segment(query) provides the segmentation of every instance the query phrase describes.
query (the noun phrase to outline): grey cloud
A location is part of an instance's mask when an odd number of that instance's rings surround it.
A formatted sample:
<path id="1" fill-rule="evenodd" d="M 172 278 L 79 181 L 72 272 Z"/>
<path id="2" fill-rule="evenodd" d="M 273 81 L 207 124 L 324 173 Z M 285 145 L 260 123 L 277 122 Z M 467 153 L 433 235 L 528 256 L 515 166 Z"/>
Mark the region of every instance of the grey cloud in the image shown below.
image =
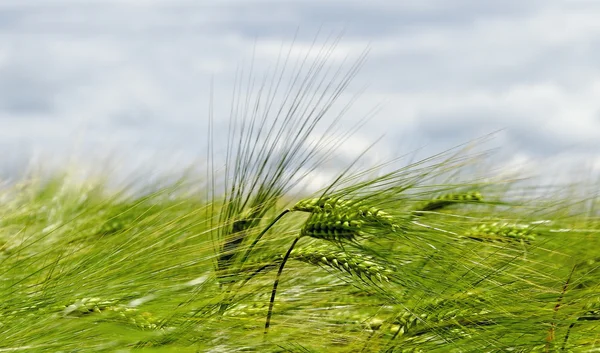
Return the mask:
<path id="1" fill-rule="evenodd" d="M 32 77 L 25 72 L 13 72 L 0 70 L 0 101 L 0 111 L 25 117 L 31 114 L 47 114 L 52 112 L 54 108 L 53 104 L 52 89 L 52 84 L 38 77 Z"/>
<path id="2" fill-rule="evenodd" d="M 537 156 L 550 156 L 566 150 L 577 151 L 586 151 L 600 153 L 600 149 L 595 139 L 580 139 L 575 136 L 567 136 L 558 134 L 546 126 L 546 122 L 542 120 L 534 120 L 524 113 L 500 108 L 496 109 L 466 108 L 466 109 L 447 113 L 423 114 L 419 116 L 417 130 L 425 134 L 431 140 L 443 140 L 455 145 L 459 144 L 473 138 L 497 131 L 502 131 L 504 143 L 512 146 L 504 146 L 527 152 Z"/>
<path id="3" fill-rule="evenodd" d="M 122 34 L 135 35 L 143 31 L 159 37 L 172 34 L 174 30 L 181 34 L 187 30 L 202 30 L 215 35 L 223 31 L 235 32 L 246 37 L 288 37 L 290 28 L 305 27 L 315 29 L 322 25 L 336 25 L 346 28 L 350 36 L 367 37 L 388 34 L 413 28 L 443 28 L 468 25 L 475 21 L 504 16 L 523 16 L 534 12 L 541 5 L 550 2 L 509 0 L 501 3 L 470 0 L 452 1 L 421 1 L 421 6 L 407 6 L 399 2 L 389 1 L 361 2 L 357 1 L 347 2 L 342 6 L 338 3 L 310 1 L 226 1 L 215 3 L 170 0 L 166 1 L 155 1 L 145 5 L 137 5 L 133 2 L 123 2 L 120 7 L 114 3 L 104 4 L 97 2 L 71 2 L 62 0 L 51 5 L 39 0 L 35 6 L 15 5 L 0 10 L 0 23 L 25 32 L 48 30 L 55 32 L 65 32 L 75 29 L 82 35 L 91 34 L 104 34 L 117 30 Z"/>
<path id="4" fill-rule="evenodd" d="M 187 156 L 204 154 L 210 78 L 215 80 L 214 100 L 218 125 L 225 126 L 238 65 L 244 67 L 246 78 L 251 64 L 258 81 L 277 58 L 278 42 L 289 44 L 298 27 L 297 47 L 309 46 L 321 25 L 320 43 L 333 31 L 346 28 L 339 49 L 354 54 L 370 44 L 372 52 L 358 79 L 358 86 L 370 82 L 369 92 L 391 99 L 386 114 L 377 116 L 366 135 L 378 135 L 383 131 L 392 136 L 410 135 L 415 142 L 433 141 L 431 151 L 469 140 L 504 127 L 507 135 L 503 141 L 534 155 L 550 155 L 575 144 L 589 148 L 598 127 L 587 120 L 598 118 L 594 87 L 600 76 L 596 63 L 600 58 L 600 30 L 592 24 L 600 22 L 600 4 L 534 0 L 530 1 L 424 0 L 417 2 L 383 1 L 356 2 L 274 1 L 224 1 L 213 7 L 206 1 L 172 0 L 104 2 L 96 1 L 4 1 L 0 5 L 0 88 L 0 117 L 0 130 L 36 137 L 34 143 L 59 151 L 82 125 L 91 131 L 85 142 L 88 150 L 99 150 L 103 141 L 112 140 L 135 159 L 137 152 L 183 150 Z M 572 109 L 575 123 L 570 133 L 565 111 Z M 551 87 L 537 95 L 522 93 L 547 84 Z M 255 63 L 249 63 L 256 39 L 258 44 Z M 40 125 L 41 117 L 62 123 Z M 397 112 L 406 113 L 406 122 L 398 122 Z M 358 100 L 359 109 L 376 102 Z M 223 127 L 218 132 L 220 141 L 226 134 Z M 291 77 L 286 75 L 283 84 L 289 84 Z M 369 108 L 348 112 L 355 115 Z M 23 121 L 33 115 L 35 122 Z"/>

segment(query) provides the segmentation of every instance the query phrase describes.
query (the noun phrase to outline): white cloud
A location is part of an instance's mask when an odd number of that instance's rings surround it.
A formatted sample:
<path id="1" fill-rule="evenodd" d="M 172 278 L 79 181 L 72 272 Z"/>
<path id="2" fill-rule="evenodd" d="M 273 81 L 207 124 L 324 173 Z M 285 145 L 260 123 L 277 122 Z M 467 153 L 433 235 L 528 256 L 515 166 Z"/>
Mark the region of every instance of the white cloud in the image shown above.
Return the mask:
<path id="1" fill-rule="evenodd" d="M 366 82 L 370 87 L 347 114 L 351 122 L 363 117 L 379 103 L 384 103 L 377 117 L 341 152 L 353 155 L 366 144 L 361 141 L 384 134 L 389 138 L 380 148 L 382 157 L 430 143 L 431 154 L 504 127 L 506 134 L 505 142 L 517 146 L 523 155 L 548 157 L 566 151 L 585 150 L 588 155 L 600 154 L 596 141 L 600 138 L 600 71 L 597 67 L 600 54 L 600 4 L 593 1 L 511 1 L 498 2 L 425 0 L 417 2 L 382 1 L 335 3 L 300 1 L 227 1 L 219 3 L 187 0 L 142 0 L 110 1 L 74 0 L 5 0 L 0 3 L 0 89 L 5 93 L 0 99 L 0 142 L 13 146 L 27 146 L 50 153 L 68 150 L 77 135 L 85 132 L 82 151 L 99 151 L 107 143 L 136 159 L 140 150 L 150 155 L 178 151 L 187 156 L 203 156 L 211 77 L 215 80 L 214 101 L 219 128 L 228 115 L 237 68 L 242 67 L 246 79 L 251 64 L 257 80 L 275 67 L 282 48 L 285 55 L 298 26 L 300 30 L 292 49 L 288 75 L 283 75 L 282 87 L 289 86 L 296 61 L 306 55 L 319 28 L 323 24 L 315 49 L 326 40 L 332 29 L 346 28 L 346 33 L 327 62 L 334 69 L 348 56 L 355 58 L 369 45 L 372 51 L 355 84 L 340 99 L 347 102 Z"/>

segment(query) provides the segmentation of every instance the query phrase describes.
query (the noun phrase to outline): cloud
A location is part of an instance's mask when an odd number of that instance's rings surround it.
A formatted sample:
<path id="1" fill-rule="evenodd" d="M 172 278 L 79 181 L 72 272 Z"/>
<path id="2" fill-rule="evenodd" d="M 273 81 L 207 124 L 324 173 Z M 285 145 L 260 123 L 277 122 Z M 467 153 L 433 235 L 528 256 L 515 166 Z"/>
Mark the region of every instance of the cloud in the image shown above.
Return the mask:
<path id="1" fill-rule="evenodd" d="M 285 55 L 291 55 L 279 87 L 289 87 L 294 81 L 293 71 L 309 51 L 314 59 L 322 43 L 333 42 L 342 29 L 344 34 L 328 60 L 327 74 L 334 75 L 339 64 L 349 64 L 369 46 L 369 57 L 352 86 L 339 98 L 348 103 L 368 83 L 368 88 L 345 115 L 351 121 L 358 121 L 381 103 L 379 114 L 361 130 L 360 140 L 386 135 L 386 143 L 379 145 L 381 156 L 389 156 L 427 144 L 431 154 L 503 128 L 500 144 L 507 144 L 529 158 L 549 158 L 564 153 L 598 155 L 600 132 L 600 71 L 597 66 L 600 56 L 600 3 L 582 0 L 561 1 L 551 0 L 484 2 L 475 0 L 402 2 L 389 0 L 334 2 L 310 1 L 221 1 L 217 7 L 213 2 L 185 0 L 136 0 L 114 1 L 76 0 L 5 0 L 0 3 L 0 127 L 0 141 L 6 149 L 28 151 L 38 150 L 55 155 L 75 150 L 96 155 L 109 146 L 136 161 L 141 154 L 165 156 L 178 153 L 193 162 L 205 154 L 207 120 L 213 79 L 213 104 L 219 142 L 224 140 L 235 84 L 242 82 L 237 94 L 244 98 L 247 88 L 256 93 L 264 81 L 272 85 Z M 343 151 L 350 160 L 359 151 L 354 143 Z M 343 104 L 331 111 L 330 119 L 343 108 Z"/>

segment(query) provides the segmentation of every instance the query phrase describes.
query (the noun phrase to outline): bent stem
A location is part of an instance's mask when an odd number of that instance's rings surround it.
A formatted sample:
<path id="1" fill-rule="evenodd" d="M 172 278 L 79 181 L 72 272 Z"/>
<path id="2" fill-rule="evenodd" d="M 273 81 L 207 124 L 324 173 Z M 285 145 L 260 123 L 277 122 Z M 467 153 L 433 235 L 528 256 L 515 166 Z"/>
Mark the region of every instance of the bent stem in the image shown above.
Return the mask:
<path id="1" fill-rule="evenodd" d="M 562 290 L 558 298 L 554 308 L 553 319 L 551 326 L 548 332 L 548 335 L 546 339 L 546 344 L 545 348 L 546 352 L 549 352 L 552 344 L 554 343 L 556 327 L 557 326 L 556 321 L 559 308 L 560 309 L 562 301 L 567 291 L 573 275 L 576 269 L 577 265 L 574 265 L 568 277 L 563 285 Z M 566 345 L 566 340 L 568 340 L 568 335 L 567 335 L 562 345 Z"/>
<path id="2" fill-rule="evenodd" d="M 243 257 L 239 266 L 240 271 L 242 270 L 243 266 L 247 260 L 253 249 L 260 240 L 269 229 L 273 226 L 284 216 L 292 210 L 286 209 L 281 213 L 268 225 L 260 232 L 256 238 L 248 248 L 245 253 Z M 225 302 L 221 304 L 219 311 L 222 315 L 226 310 L 230 303 L 231 298 L 230 297 L 234 283 L 231 283 L 225 294 Z M 245 283 L 256 274 L 256 272 L 243 282 Z"/>
<path id="3" fill-rule="evenodd" d="M 290 209 L 286 209 L 280 213 L 269 225 L 265 227 L 248 248 L 242 259 L 240 266 L 240 267 L 243 266 L 253 249 L 260 240 L 269 229 L 273 226 L 284 216 L 291 211 Z"/>
<path id="4" fill-rule="evenodd" d="M 567 344 L 571 331 L 575 325 L 576 323 L 574 322 L 572 323 L 571 323 L 567 330 L 566 334 L 565 335 L 561 349 L 562 352 L 564 352 L 566 348 Z"/>
<path id="5" fill-rule="evenodd" d="M 285 255 L 279 268 L 276 278 L 275 282 L 274 282 L 271 296 L 265 325 L 264 334 L 267 335 L 269 327 L 275 300 L 277 289 L 282 272 L 285 265 L 292 251 L 297 243 L 300 239 L 302 235 L 296 237 Z M 265 337 L 267 336 L 262 336 Z"/>

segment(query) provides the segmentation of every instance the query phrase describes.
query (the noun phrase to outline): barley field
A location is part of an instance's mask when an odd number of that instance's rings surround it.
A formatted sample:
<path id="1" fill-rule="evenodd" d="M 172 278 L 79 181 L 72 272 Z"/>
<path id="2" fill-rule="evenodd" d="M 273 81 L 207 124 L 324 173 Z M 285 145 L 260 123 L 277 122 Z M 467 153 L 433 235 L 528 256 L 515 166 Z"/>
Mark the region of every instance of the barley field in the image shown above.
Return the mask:
<path id="1" fill-rule="evenodd" d="M 225 154 L 218 158 L 212 118 L 207 128 L 206 174 L 135 189 L 110 187 L 102 179 L 77 180 L 67 173 L 50 176 L 30 175 L 0 190 L 0 352 L 480 352 L 600 352 L 600 201 L 595 180 L 549 185 L 517 174 L 498 174 L 478 140 L 416 161 L 408 154 L 380 164 L 349 163 L 317 191 L 304 187 L 313 174 L 332 160 L 360 125 L 323 118 L 361 65 L 363 56 L 341 74 L 325 66 L 326 54 L 296 73 L 300 78 L 290 87 L 265 86 L 287 98 L 278 99 L 266 91 L 234 102 Z"/>

